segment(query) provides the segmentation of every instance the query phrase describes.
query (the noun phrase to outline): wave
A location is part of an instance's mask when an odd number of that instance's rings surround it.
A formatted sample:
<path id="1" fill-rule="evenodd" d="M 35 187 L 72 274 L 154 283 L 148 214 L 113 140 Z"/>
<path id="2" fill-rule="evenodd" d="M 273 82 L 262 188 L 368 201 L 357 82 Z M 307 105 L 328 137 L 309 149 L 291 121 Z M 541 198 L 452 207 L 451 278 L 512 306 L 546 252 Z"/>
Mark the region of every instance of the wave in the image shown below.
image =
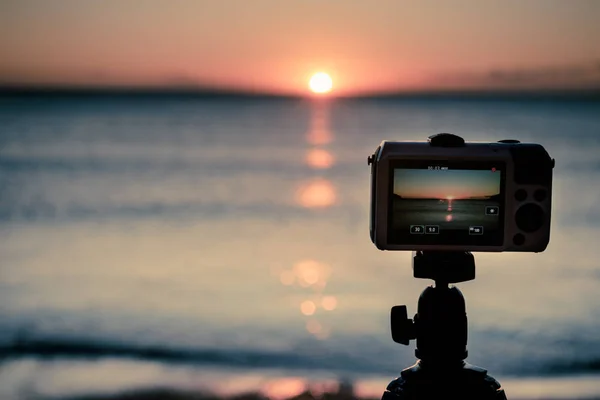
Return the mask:
<path id="1" fill-rule="evenodd" d="M 355 353 L 351 354 L 326 350 L 304 351 L 284 350 L 276 351 L 261 349 L 184 348 L 155 345 L 142 346 L 116 342 L 56 339 L 21 339 L 14 342 L 0 345 L 0 363 L 23 358 L 31 358 L 47 360 L 77 359 L 90 360 L 99 360 L 107 358 L 118 358 L 181 365 L 224 367 L 240 369 L 277 369 L 303 371 L 319 371 L 336 372 L 346 376 L 364 374 L 397 374 L 400 369 L 380 360 L 366 357 Z M 504 375 L 533 376 L 558 376 L 600 373 L 600 357 L 593 357 L 589 359 L 576 359 L 548 360 L 532 369 L 532 365 L 515 365 L 510 368 L 502 368 Z"/>
<path id="2" fill-rule="evenodd" d="M 12 204 L 0 205 L 0 222 L 9 223 L 52 222 L 67 223 L 75 221 L 85 221 L 101 219 L 124 219 L 167 218 L 171 220 L 185 219 L 191 216 L 205 220 L 226 219 L 237 219 L 247 217 L 269 219 L 278 221 L 298 218 L 311 219 L 321 219 L 324 213 L 316 213 L 312 210 L 295 204 L 278 204 L 274 202 L 252 202 L 244 204 L 226 204 L 215 201 L 206 202 L 198 201 L 168 203 L 159 201 L 153 202 L 142 202 L 130 204 L 109 204 L 89 205 L 82 203 L 71 203 L 64 205 L 56 205 L 43 199 L 35 199 L 27 204 Z M 328 215 L 333 217 L 338 216 L 345 218 L 350 215 L 360 216 L 363 210 L 357 205 L 344 205 L 343 209 L 328 209 Z"/>
<path id="3" fill-rule="evenodd" d="M 189 173 L 198 174 L 201 170 L 203 174 L 209 173 L 213 176 L 227 175 L 240 172 L 263 173 L 283 172 L 300 176 L 304 176 L 309 168 L 302 164 L 295 165 L 286 160 L 266 160 L 262 161 L 252 160 L 202 160 L 152 159 L 141 157 L 137 159 L 107 158 L 83 158 L 73 157 L 69 158 L 45 157 L 26 158 L 3 156 L 0 160 L 0 169 L 8 173 L 23 172 L 34 172 L 38 171 L 63 173 L 70 172 L 87 173 L 92 172 L 96 174 L 106 173 L 110 174 L 126 172 L 140 174 L 173 173 Z M 337 169 L 343 171 L 353 165 L 347 165 Z"/>
<path id="4" fill-rule="evenodd" d="M 178 159 L 171 157 L 162 159 L 148 156 L 124 158 L 116 157 L 42 157 L 27 157 L 0 155 L 0 170 L 7 174 L 40 172 L 61 174 L 74 173 L 82 175 L 93 174 L 98 176 L 120 174 L 133 174 L 137 177 L 143 176 L 168 177 L 174 174 L 180 174 L 196 176 L 201 172 L 205 176 L 209 176 L 213 178 L 244 174 L 264 174 L 268 176 L 276 175 L 299 179 L 314 175 L 314 171 L 311 166 L 303 163 L 292 162 L 284 157 L 260 160 L 236 158 L 235 160 L 227 159 Z M 339 178 L 355 177 L 357 173 L 366 173 L 361 164 L 357 165 L 355 157 L 346 159 L 337 159 L 335 163 L 325 171 L 327 176 L 332 179 Z M 595 158 L 591 160 L 562 160 L 560 170 L 568 173 L 595 172 L 600 171 L 600 162 Z"/>
<path id="5" fill-rule="evenodd" d="M 200 349 L 157 346 L 132 346 L 125 343 L 75 340 L 45 339 L 21 340 L 8 344 L 0 345 L 0 360 L 5 361 L 26 357 L 45 359 L 86 359 L 119 358 L 134 359 L 172 364 L 208 365 L 249 369 L 278 368 L 292 370 L 334 370 L 351 373 L 360 373 L 379 372 L 380 367 L 357 357 L 352 357 L 346 354 L 303 354 L 292 351 L 277 351 L 242 349 Z"/>
<path id="6" fill-rule="evenodd" d="M 593 358 L 588 360 L 580 360 L 564 361 L 555 363 L 551 363 L 544 367 L 544 373 L 551 375 L 565 375 L 575 373 L 593 373 L 600 372 L 600 358 Z"/>

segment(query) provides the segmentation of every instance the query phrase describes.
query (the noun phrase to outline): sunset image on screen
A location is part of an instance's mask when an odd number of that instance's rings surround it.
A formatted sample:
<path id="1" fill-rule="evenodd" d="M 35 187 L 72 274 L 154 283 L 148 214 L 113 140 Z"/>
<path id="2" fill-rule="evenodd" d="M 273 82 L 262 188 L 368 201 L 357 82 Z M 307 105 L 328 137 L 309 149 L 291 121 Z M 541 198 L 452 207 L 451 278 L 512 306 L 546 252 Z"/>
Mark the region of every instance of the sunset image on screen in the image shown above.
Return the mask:
<path id="1" fill-rule="evenodd" d="M 393 199 L 393 224 L 396 229 L 409 230 L 411 225 L 431 225 L 438 226 L 441 232 L 444 229 L 460 230 L 466 232 L 473 226 L 481 227 L 484 232 L 496 229 L 499 215 L 501 199 L 500 193 L 501 177 L 501 171 L 495 169 L 475 170 L 439 170 L 417 169 L 394 169 Z"/>
<path id="2" fill-rule="evenodd" d="M 403 198 L 440 199 L 456 200 L 461 199 L 482 199 L 489 198 L 499 193 L 500 179 L 501 175 L 499 171 L 483 170 L 434 170 L 396 169 L 394 175 L 394 194 Z"/>

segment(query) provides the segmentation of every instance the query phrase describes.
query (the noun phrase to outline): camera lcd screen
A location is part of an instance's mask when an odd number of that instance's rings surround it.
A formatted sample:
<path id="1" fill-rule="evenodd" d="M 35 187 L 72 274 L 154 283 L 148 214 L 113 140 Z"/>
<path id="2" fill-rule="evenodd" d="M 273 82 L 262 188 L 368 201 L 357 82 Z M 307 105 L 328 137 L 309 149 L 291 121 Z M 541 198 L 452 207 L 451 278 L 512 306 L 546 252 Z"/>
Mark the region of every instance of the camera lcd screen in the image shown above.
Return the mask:
<path id="1" fill-rule="evenodd" d="M 405 160 L 392 162 L 391 194 L 388 225 L 388 242 L 392 244 L 407 245 L 450 245 L 495 246 L 503 244 L 504 217 L 504 198 L 505 164 L 500 162 L 451 162 Z"/>

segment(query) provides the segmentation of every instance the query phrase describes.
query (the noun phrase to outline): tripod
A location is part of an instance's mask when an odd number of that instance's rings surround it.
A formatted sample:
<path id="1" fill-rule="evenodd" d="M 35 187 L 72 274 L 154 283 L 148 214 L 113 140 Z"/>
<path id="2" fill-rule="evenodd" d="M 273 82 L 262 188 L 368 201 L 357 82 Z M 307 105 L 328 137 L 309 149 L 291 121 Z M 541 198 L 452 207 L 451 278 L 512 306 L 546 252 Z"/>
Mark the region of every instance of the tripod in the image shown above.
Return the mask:
<path id="1" fill-rule="evenodd" d="M 407 318 L 407 309 L 405 305 L 393 307 L 391 313 L 391 331 L 393 340 L 398 343 L 408 345 L 410 340 L 416 339 L 415 355 L 419 359 L 416 364 L 403 370 L 399 376 L 389 384 L 381 400 L 428 399 L 439 399 L 506 400 L 506 395 L 499 382 L 489 375 L 485 369 L 465 363 L 468 353 L 466 348 L 468 332 L 465 299 L 459 289 L 448 284 L 468 281 L 475 279 L 475 264 L 473 255 L 468 252 L 417 252 L 413 259 L 414 278 L 433 279 L 436 286 L 429 286 L 422 293 L 418 301 L 418 310 L 413 320 Z"/>

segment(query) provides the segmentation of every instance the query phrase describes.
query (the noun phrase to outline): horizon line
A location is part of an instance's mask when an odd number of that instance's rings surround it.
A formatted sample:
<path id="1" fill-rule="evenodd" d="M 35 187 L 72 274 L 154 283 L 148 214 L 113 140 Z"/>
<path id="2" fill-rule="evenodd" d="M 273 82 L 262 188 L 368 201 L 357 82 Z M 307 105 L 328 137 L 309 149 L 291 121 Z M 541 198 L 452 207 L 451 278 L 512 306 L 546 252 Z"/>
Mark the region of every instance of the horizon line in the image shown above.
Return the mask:
<path id="1" fill-rule="evenodd" d="M 410 199 L 427 200 L 438 200 L 443 201 L 450 200 L 454 201 L 455 200 L 463 200 L 484 199 L 488 199 L 501 194 L 499 193 L 488 195 L 477 196 L 459 197 L 454 197 L 451 199 L 446 198 L 448 197 L 421 197 L 407 196 L 403 196 L 395 192 L 394 193 L 394 194 L 402 199 L 406 199 L 406 200 Z"/>
<path id="2" fill-rule="evenodd" d="M 391 99 L 412 98 L 435 99 L 470 98 L 475 99 L 530 98 L 546 99 L 550 98 L 565 99 L 600 100 L 600 87 L 580 88 L 533 88 L 447 89 L 432 89 L 359 93 L 338 95 L 334 94 L 316 95 L 312 93 L 300 94 L 275 93 L 263 91 L 205 88 L 201 87 L 153 86 L 143 86 L 51 85 L 32 85 L 0 83 L 0 95 L 20 95 L 24 96 L 33 95 L 60 96 L 117 96 L 122 97 L 151 96 L 226 97 L 323 100 L 348 99 Z"/>

